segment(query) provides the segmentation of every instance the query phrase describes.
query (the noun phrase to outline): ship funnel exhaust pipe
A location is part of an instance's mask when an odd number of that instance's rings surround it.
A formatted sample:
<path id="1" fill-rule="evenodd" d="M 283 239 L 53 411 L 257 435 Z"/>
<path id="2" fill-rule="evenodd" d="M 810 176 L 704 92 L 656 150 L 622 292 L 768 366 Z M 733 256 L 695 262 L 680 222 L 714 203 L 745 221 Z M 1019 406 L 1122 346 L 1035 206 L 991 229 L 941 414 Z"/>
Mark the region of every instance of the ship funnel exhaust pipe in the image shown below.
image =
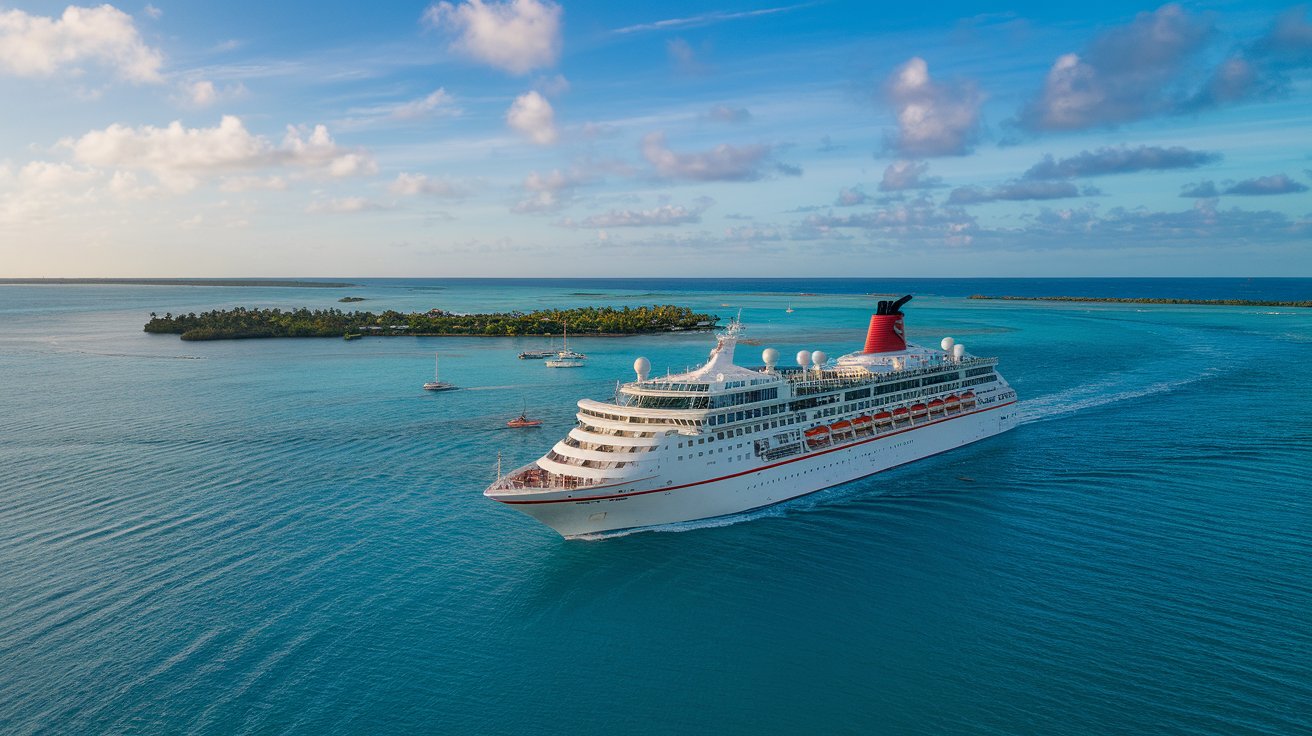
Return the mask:
<path id="1" fill-rule="evenodd" d="M 863 352 L 867 354 L 900 351 L 905 351 L 906 345 L 903 314 L 899 309 L 913 297 L 907 295 L 895 301 L 879 301 L 876 315 L 872 315 Z"/>

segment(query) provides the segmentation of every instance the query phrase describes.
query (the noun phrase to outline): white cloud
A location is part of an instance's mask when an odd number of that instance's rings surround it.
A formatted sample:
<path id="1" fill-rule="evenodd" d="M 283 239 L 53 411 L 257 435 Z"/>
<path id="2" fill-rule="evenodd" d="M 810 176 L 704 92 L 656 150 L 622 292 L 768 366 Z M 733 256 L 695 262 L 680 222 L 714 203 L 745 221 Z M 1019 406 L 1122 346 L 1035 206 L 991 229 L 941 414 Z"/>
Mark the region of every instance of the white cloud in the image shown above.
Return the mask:
<path id="1" fill-rule="evenodd" d="M 320 125 L 311 130 L 289 126 L 281 146 L 276 146 L 263 136 L 252 134 L 237 116 L 224 116 L 218 126 L 210 128 L 186 128 L 178 120 L 163 128 L 148 125 L 136 128 L 115 124 L 105 129 L 88 132 L 76 140 L 66 138 L 60 145 L 70 148 L 76 161 L 96 167 L 148 170 L 171 188 L 182 190 L 194 188 L 200 177 L 281 166 L 294 166 L 318 170 L 335 177 L 373 173 L 378 167 L 366 153 L 345 150 L 335 143 L 324 126 Z"/>
<path id="2" fill-rule="evenodd" d="M 561 48 L 561 6 L 549 0 L 513 0 L 503 3 L 469 0 L 463 3 L 441 2 L 428 7 L 423 18 L 434 27 L 453 30 L 457 35 L 451 46 L 453 50 L 494 67 L 518 75 L 525 74 L 536 68 L 551 66 L 556 62 Z"/>
<path id="3" fill-rule="evenodd" d="M 96 172 L 85 169 L 78 169 L 66 163 L 57 163 L 42 161 L 33 161 L 22 167 L 18 173 L 19 184 L 23 187 L 47 190 L 54 190 L 85 186 L 95 180 L 98 176 Z"/>
<path id="4" fill-rule="evenodd" d="M 163 16 L 163 12 L 160 8 L 148 3 L 143 9 L 143 13 L 149 17 L 156 20 Z"/>
<path id="5" fill-rule="evenodd" d="M 191 107 L 200 108 L 209 107 L 220 101 L 238 98 L 246 94 L 246 88 L 240 83 L 219 88 L 210 80 L 198 80 L 184 85 L 185 103 Z"/>
<path id="6" fill-rule="evenodd" d="M 567 219 L 557 224 L 566 227 L 601 228 L 669 226 L 701 222 L 701 214 L 710 206 L 711 200 L 701 199 L 692 207 L 666 204 L 649 210 L 611 210 L 607 213 L 590 216 L 580 221 Z"/>
<path id="7" fill-rule="evenodd" d="M 468 195 L 467 188 L 454 182 L 439 179 L 435 179 L 423 174 L 412 174 L 403 172 L 389 185 L 388 191 L 394 194 L 404 196 L 413 196 L 424 194 L 440 197 L 457 198 Z"/>
<path id="8" fill-rule="evenodd" d="M 0 72 L 27 77 L 49 76 L 66 69 L 76 73 L 78 64 L 91 60 L 110 68 L 121 78 L 138 83 L 160 83 L 161 53 L 143 42 L 131 16 L 107 4 L 92 8 L 69 6 L 59 18 L 30 15 L 20 10 L 0 11 Z"/>
<path id="9" fill-rule="evenodd" d="M 234 176 L 223 178 L 219 187 L 221 191 L 228 192 L 265 191 L 283 191 L 289 188 L 287 180 L 281 176 Z"/>
<path id="10" fill-rule="evenodd" d="M 538 145 L 549 145 L 556 142 L 558 135 L 554 121 L 554 110 L 548 101 L 536 91 L 531 91 L 516 98 L 506 116 L 507 123 Z"/>
<path id="11" fill-rule="evenodd" d="M 444 88 L 440 88 L 425 97 L 400 104 L 392 110 L 392 117 L 407 120 L 420 119 L 433 116 L 458 114 L 460 110 L 455 106 L 454 99 Z"/>
<path id="12" fill-rule="evenodd" d="M 697 58 L 697 54 L 689 43 L 681 38 L 675 38 L 667 41 L 666 46 L 667 52 L 676 70 L 681 73 L 694 75 L 705 73 L 709 68 Z"/>
<path id="13" fill-rule="evenodd" d="M 553 97 L 562 95 L 569 92 L 571 85 L 567 78 L 560 74 L 553 75 L 555 76 L 539 78 L 535 84 L 535 88 L 544 94 Z"/>
<path id="14" fill-rule="evenodd" d="M 758 179 L 763 176 L 762 168 L 771 155 L 771 146 L 756 144 L 738 147 L 722 144 L 708 151 L 697 153 L 677 153 L 667 148 L 664 132 L 654 132 L 644 137 L 642 143 L 643 156 L 653 165 L 658 176 L 671 179 L 685 179 L 699 181 L 745 181 Z"/>
<path id="15" fill-rule="evenodd" d="M 574 188 L 593 181 L 593 176 L 581 170 L 571 170 L 565 173 L 557 168 L 545 174 L 534 171 L 527 176 L 523 184 L 523 188 L 529 196 L 517 203 L 512 210 L 521 213 L 536 213 L 556 211 L 571 202 Z"/>
<path id="16" fill-rule="evenodd" d="M 970 152 L 979 133 L 982 96 L 970 85 L 949 86 L 934 81 L 929 74 L 927 63 L 919 57 L 914 57 L 895 70 L 888 83 L 888 96 L 895 109 L 899 131 L 889 145 L 903 156 L 916 157 L 965 154 Z"/>
<path id="17" fill-rule="evenodd" d="M 901 160 L 891 163 L 885 170 L 879 187 L 880 191 L 898 191 L 929 188 L 937 186 L 942 182 L 940 178 L 926 176 L 928 169 L 928 163 Z"/>
<path id="18" fill-rule="evenodd" d="M 362 197 L 347 197 L 341 198 L 319 201 L 310 204 L 306 209 L 306 213 L 318 213 L 347 214 L 383 210 L 388 208 Z"/>

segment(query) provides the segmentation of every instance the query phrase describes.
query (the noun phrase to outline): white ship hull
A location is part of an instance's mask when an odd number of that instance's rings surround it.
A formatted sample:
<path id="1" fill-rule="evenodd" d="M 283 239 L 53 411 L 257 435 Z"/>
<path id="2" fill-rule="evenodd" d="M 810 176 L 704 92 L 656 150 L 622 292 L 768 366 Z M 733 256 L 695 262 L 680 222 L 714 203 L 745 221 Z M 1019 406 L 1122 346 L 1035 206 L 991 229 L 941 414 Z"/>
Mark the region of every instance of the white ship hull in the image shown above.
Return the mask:
<path id="1" fill-rule="evenodd" d="M 599 488 L 497 498 L 551 527 L 565 537 L 723 516 L 775 504 L 976 442 L 1012 428 L 1017 421 L 1014 400 L 987 406 L 982 396 L 981 405 L 972 411 L 926 420 L 777 462 L 762 465 L 736 464 L 720 460 L 710 461 L 710 467 L 680 468 L 690 476 L 682 479 L 673 473 L 607 489 Z M 722 467 L 724 474 L 694 481 L 690 472 L 702 471 L 701 476 Z"/>

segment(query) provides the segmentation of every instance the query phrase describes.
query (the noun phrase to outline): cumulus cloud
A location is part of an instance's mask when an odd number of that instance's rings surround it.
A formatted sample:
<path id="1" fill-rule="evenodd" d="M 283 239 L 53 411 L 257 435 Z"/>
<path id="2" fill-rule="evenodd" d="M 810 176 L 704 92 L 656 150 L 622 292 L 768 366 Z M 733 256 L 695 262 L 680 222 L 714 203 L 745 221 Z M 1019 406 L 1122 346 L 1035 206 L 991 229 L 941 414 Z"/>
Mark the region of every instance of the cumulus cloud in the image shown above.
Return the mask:
<path id="1" fill-rule="evenodd" d="M 901 160 L 891 163 L 885 170 L 878 188 L 882 191 L 900 191 L 931 188 L 942 184 L 941 178 L 926 176 L 929 166 L 927 162 L 920 162 Z"/>
<path id="2" fill-rule="evenodd" d="M 909 202 L 899 203 L 867 212 L 839 216 L 832 214 L 813 214 L 804 219 L 794 231 L 794 237 L 798 239 L 827 238 L 844 229 L 861 229 L 870 236 L 896 239 L 900 242 L 909 241 L 938 242 L 953 245 L 969 245 L 979 227 L 976 219 L 961 207 L 951 206 L 938 207 L 931 199 L 921 197 Z"/>
<path id="3" fill-rule="evenodd" d="M 974 186 L 962 187 L 953 190 L 948 197 L 948 204 L 961 205 L 977 204 L 996 201 L 1020 201 L 1057 199 L 1081 196 L 1081 191 L 1072 182 L 1058 181 L 1017 181 L 987 188 Z"/>
<path id="4" fill-rule="evenodd" d="M 375 172 L 377 166 L 366 153 L 343 149 L 335 143 L 325 127 L 320 125 L 310 130 L 289 126 L 281 145 L 275 145 L 265 137 L 252 134 L 237 116 L 224 116 L 218 126 L 210 128 L 186 128 L 178 120 L 163 128 L 147 125 L 136 128 L 115 124 L 103 130 L 91 131 L 76 139 L 64 139 L 60 145 L 71 149 L 74 159 L 88 165 L 108 168 L 148 170 L 174 189 L 188 189 L 195 186 L 199 177 L 271 167 L 294 166 L 317 170 L 332 176 L 348 176 Z"/>
<path id="5" fill-rule="evenodd" d="M 531 91 L 516 98 L 506 115 L 507 124 L 538 145 L 549 145 L 555 143 L 558 137 L 554 119 L 554 111 L 549 101 L 536 91 Z"/>
<path id="6" fill-rule="evenodd" d="M 643 137 L 641 148 L 643 154 L 660 178 L 699 181 L 750 181 L 762 178 L 772 153 L 772 147 L 762 144 L 739 146 L 722 144 L 708 151 L 693 153 L 678 153 L 668 148 L 664 133 L 657 131 Z M 774 170 L 791 175 L 801 174 L 800 168 L 776 165 Z"/>
<path id="7" fill-rule="evenodd" d="M 589 172 L 579 169 L 573 169 L 563 172 L 558 168 L 544 174 L 534 171 L 527 176 L 523 184 L 523 188 L 527 196 L 513 206 L 512 211 L 520 213 L 539 213 L 558 211 L 572 200 L 575 188 L 593 181 L 595 177 Z"/>
<path id="8" fill-rule="evenodd" d="M 461 111 L 456 107 L 454 99 L 444 88 L 439 88 L 424 97 L 399 104 L 391 110 L 391 117 L 403 120 L 414 120 L 443 115 L 452 115 L 457 114 Z"/>
<path id="9" fill-rule="evenodd" d="M 1112 126 L 1178 110 L 1181 103 L 1177 98 L 1180 82 L 1195 71 L 1194 57 L 1205 47 L 1213 32 L 1210 23 L 1173 3 L 1151 12 L 1143 12 L 1128 24 L 1110 29 L 1094 39 L 1084 51 L 1060 56 L 1049 70 L 1042 90 L 1019 114 L 1016 125 L 1031 132 L 1073 130 Z"/>
<path id="10" fill-rule="evenodd" d="M 222 100 L 234 99 L 246 95 L 246 88 L 240 83 L 220 88 L 208 80 L 198 80 L 183 85 L 183 91 L 186 104 L 198 108 L 209 107 Z"/>
<path id="11" fill-rule="evenodd" d="M 446 198 L 459 198 L 467 195 L 468 191 L 464 186 L 447 180 L 435 179 L 423 174 L 412 174 L 403 172 L 389 185 L 388 190 L 394 194 L 404 196 L 429 195 Z"/>
<path id="12" fill-rule="evenodd" d="M 1215 198 L 1219 194 L 1214 182 L 1208 180 L 1204 180 L 1199 182 L 1190 184 L 1183 186 L 1180 195 L 1181 197 L 1192 198 Z"/>
<path id="13" fill-rule="evenodd" d="M 567 219 L 558 224 L 567 227 L 600 228 L 670 226 L 701 222 L 701 214 L 711 205 L 711 200 L 703 198 L 692 207 L 668 204 L 646 210 L 611 210 L 603 214 L 593 215 L 578 221 Z"/>
<path id="14" fill-rule="evenodd" d="M 1024 173 L 1023 178 L 1029 180 L 1041 180 L 1062 179 L 1151 171 L 1196 168 L 1222 160 L 1219 153 L 1193 150 L 1181 147 L 1140 146 L 1134 149 L 1122 146 L 1101 148 L 1094 151 L 1084 151 L 1075 156 L 1058 160 L 1048 155 Z"/>
<path id="15" fill-rule="evenodd" d="M 1272 98 L 1286 91 L 1289 86 L 1288 71 L 1312 66 L 1312 26 L 1306 19 L 1307 5 L 1291 9 L 1280 15 L 1264 35 L 1249 45 L 1236 51 L 1213 71 L 1205 84 L 1190 98 L 1181 105 L 1181 112 L 1189 112 L 1243 101 Z"/>
<path id="16" fill-rule="evenodd" d="M 548 0 L 512 0 L 503 3 L 470 0 L 462 3 L 441 2 L 428 7 L 423 18 L 435 28 L 448 30 L 456 34 L 450 49 L 475 60 L 516 75 L 523 75 L 534 69 L 553 65 L 560 54 L 562 6 Z"/>
<path id="17" fill-rule="evenodd" d="M 927 63 L 919 57 L 914 57 L 895 70 L 887 84 L 887 96 L 896 113 L 898 132 L 888 142 L 889 147 L 905 157 L 922 157 L 966 154 L 971 151 L 980 131 L 980 109 L 984 97 L 970 84 L 949 85 L 937 82 L 930 77 Z"/>
<path id="18" fill-rule="evenodd" d="M 1240 181 L 1228 186 L 1222 193 L 1232 195 L 1273 195 L 1306 192 L 1309 187 L 1283 174 L 1278 174 Z"/>
<path id="19" fill-rule="evenodd" d="M 866 203 L 870 198 L 867 194 L 858 187 L 845 187 L 840 190 L 834 205 L 842 207 L 855 206 Z"/>
<path id="20" fill-rule="evenodd" d="M 131 16 L 107 4 L 92 8 L 69 6 L 59 18 L 31 15 L 19 10 L 0 11 L 0 72 L 27 77 L 50 76 L 62 70 L 76 71 L 83 62 L 94 62 L 109 68 L 122 79 L 137 83 L 157 83 L 161 81 L 162 53 L 144 43 Z"/>
<path id="21" fill-rule="evenodd" d="M 706 114 L 706 118 L 711 121 L 735 124 L 747 123 L 751 118 L 750 112 L 744 108 L 733 108 L 726 105 L 716 105 Z"/>
<path id="22" fill-rule="evenodd" d="M 289 187 L 289 183 L 283 176 L 238 176 L 224 177 L 221 181 L 219 187 L 221 191 L 230 192 L 263 191 L 286 191 Z"/>

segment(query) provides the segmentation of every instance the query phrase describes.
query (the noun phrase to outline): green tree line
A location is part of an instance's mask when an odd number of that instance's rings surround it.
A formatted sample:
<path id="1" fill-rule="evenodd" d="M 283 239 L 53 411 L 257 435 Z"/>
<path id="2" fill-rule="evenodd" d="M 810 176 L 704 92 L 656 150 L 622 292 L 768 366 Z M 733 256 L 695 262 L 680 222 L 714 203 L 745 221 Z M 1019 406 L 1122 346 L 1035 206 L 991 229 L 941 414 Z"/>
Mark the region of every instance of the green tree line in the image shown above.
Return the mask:
<path id="1" fill-rule="evenodd" d="M 465 315 L 436 310 L 425 313 L 406 313 L 390 310 L 379 313 L 328 309 L 266 309 L 241 307 L 200 313 L 151 315 L 143 330 L 150 333 L 179 334 L 183 340 L 201 340 L 279 337 L 340 337 L 345 334 L 479 335 L 505 336 L 559 334 L 566 323 L 571 334 L 633 334 L 713 328 L 718 321 L 717 317 L 675 305 L 653 305 L 634 307 L 586 307 Z"/>

